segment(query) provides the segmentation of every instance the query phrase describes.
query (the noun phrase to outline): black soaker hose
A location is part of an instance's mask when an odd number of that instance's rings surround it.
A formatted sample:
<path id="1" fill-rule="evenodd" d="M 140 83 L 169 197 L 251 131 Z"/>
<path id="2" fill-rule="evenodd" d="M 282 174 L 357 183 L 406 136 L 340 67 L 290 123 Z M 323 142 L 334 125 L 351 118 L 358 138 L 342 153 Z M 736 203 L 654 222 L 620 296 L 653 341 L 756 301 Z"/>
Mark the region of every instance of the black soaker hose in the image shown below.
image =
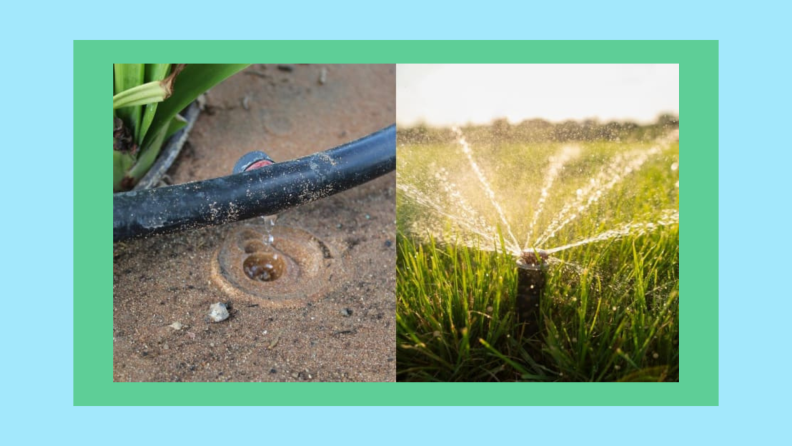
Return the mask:
<path id="1" fill-rule="evenodd" d="M 396 166 L 396 127 L 392 125 L 377 132 L 339 147 L 294 160 L 275 164 L 260 169 L 209 180 L 173 186 L 114 194 L 113 214 L 114 218 L 114 242 L 151 235 L 169 233 L 212 225 L 218 225 L 262 215 L 269 215 L 340 192 L 364 183 L 394 170 Z"/>

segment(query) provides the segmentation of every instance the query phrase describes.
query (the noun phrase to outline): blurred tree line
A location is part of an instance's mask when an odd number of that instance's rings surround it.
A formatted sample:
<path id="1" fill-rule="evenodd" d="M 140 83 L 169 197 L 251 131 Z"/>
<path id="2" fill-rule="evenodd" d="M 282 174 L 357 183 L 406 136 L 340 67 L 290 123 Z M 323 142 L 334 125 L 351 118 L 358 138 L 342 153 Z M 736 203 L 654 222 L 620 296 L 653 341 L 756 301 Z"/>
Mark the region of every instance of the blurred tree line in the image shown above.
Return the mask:
<path id="1" fill-rule="evenodd" d="M 472 143 L 556 142 L 606 140 L 613 141 L 628 141 L 651 140 L 679 127 L 679 117 L 672 114 L 661 114 L 655 122 L 647 125 L 640 125 L 633 122 L 625 122 L 613 121 L 604 123 L 594 120 L 575 121 L 571 120 L 558 123 L 553 123 L 540 119 L 525 120 L 517 124 L 511 124 L 505 119 L 498 119 L 487 125 L 468 125 L 461 128 L 467 140 Z M 411 127 L 399 127 L 398 133 L 399 143 L 414 144 L 442 144 L 454 142 L 456 138 L 450 128 L 436 128 L 421 124 Z"/>

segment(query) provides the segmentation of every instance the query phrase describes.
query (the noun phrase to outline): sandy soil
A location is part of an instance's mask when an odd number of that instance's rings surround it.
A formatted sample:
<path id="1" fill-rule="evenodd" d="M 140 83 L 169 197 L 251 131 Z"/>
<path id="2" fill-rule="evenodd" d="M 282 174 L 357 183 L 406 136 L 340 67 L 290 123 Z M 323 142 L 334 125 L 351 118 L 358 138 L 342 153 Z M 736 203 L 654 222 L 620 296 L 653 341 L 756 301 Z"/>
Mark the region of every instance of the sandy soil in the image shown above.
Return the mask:
<path id="1" fill-rule="evenodd" d="M 277 224 L 308 231 L 339 253 L 346 274 L 318 300 L 292 308 L 271 308 L 247 299 L 239 300 L 224 292 L 210 277 L 211 260 L 231 230 L 253 221 L 116 244 L 114 288 L 114 381 L 395 381 L 395 174 L 390 174 L 359 187 L 280 214 Z M 278 162 L 324 150 L 358 138 L 395 122 L 395 67 L 391 65 L 316 65 L 270 66 L 256 65 L 222 83 L 208 94 L 206 109 L 195 125 L 186 147 L 168 174 L 175 185 L 229 174 L 238 157 L 251 150 L 263 150 Z M 229 301 L 231 318 L 217 324 L 207 320 L 210 304 Z"/>

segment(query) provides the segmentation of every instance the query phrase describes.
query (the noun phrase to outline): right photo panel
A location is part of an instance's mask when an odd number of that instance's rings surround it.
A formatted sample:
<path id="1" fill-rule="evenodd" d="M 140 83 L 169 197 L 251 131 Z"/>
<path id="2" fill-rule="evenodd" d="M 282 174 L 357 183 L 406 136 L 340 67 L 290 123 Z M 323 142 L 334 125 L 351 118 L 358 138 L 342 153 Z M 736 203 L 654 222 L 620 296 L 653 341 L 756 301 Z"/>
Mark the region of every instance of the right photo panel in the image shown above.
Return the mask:
<path id="1" fill-rule="evenodd" d="M 431 382 L 590 382 L 679 381 L 679 66 L 674 64 L 533 64 L 417 65 L 397 65 L 397 289 L 397 380 Z"/>

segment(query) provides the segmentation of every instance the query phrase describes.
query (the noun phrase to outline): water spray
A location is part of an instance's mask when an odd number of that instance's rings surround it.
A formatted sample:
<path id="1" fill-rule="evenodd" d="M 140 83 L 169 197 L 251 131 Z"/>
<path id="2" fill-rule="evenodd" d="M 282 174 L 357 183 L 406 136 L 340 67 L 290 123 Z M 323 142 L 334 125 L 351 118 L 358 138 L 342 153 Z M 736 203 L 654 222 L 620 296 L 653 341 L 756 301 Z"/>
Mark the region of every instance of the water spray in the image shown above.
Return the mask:
<path id="1" fill-rule="evenodd" d="M 549 253 L 543 250 L 533 249 L 523 251 L 517 261 L 518 270 L 516 304 L 519 321 L 525 325 L 524 335 L 532 337 L 539 333 L 540 325 L 540 307 L 541 299 L 546 282 L 546 272 Z"/>

